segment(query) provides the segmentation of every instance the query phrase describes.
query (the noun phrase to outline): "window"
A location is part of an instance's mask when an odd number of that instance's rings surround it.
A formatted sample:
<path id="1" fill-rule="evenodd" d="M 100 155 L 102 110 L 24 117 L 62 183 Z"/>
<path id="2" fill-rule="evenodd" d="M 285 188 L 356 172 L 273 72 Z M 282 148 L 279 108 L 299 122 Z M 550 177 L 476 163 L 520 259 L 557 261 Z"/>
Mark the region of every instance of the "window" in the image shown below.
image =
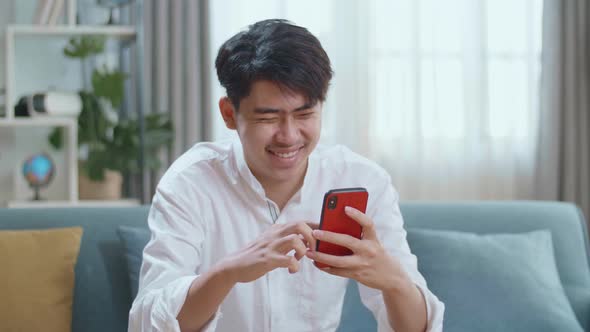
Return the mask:
<path id="1" fill-rule="evenodd" d="M 529 137 L 534 134 L 536 120 L 541 46 L 541 22 L 542 0 L 377 0 L 369 2 L 371 15 L 374 19 L 369 35 L 370 100 L 375 102 L 371 120 L 372 134 L 379 140 L 407 137 L 490 139 L 508 137 Z"/>

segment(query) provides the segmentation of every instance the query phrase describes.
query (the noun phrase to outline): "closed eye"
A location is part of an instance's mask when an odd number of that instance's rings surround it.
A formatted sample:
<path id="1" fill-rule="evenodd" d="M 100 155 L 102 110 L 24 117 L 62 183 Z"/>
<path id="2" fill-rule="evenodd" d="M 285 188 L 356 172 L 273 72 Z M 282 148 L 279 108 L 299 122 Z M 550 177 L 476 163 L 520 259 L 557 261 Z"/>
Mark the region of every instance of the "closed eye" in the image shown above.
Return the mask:
<path id="1" fill-rule="evenodd" d="M 302 119 L 308 118 L 315 114 L 315 112 L 305 112 L 307 113 L 297 114 L 298 118 L 304 118 Z"/>
<path id="2" fill-rule="evenodd" d="M 277 121 L 278 118 L 277 117 L 274 117 L 270 118 L 256 118 L 256 122 L 265 123 L 269 123 Z"/>

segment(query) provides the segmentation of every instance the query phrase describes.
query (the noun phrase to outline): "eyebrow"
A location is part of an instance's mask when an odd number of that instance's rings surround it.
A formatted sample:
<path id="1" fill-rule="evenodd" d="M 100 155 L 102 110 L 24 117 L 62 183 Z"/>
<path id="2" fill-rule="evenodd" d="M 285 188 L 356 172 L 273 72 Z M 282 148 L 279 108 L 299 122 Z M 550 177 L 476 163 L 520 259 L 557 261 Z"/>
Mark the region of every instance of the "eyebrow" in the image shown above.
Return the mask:
<path id="1" fill-rule="evenodd" d="M 282 111 L 279 109 L 270 108 L 267 108 L 261 107 L 263 108 L 255 108 L 253 111 L 254 113 L 259 114 L 278 113 Z M 305 104 L 292 110 L 291 112 L 297 112 L 307 110 L 313 107 L 313 105 L 309 103 Z"/>

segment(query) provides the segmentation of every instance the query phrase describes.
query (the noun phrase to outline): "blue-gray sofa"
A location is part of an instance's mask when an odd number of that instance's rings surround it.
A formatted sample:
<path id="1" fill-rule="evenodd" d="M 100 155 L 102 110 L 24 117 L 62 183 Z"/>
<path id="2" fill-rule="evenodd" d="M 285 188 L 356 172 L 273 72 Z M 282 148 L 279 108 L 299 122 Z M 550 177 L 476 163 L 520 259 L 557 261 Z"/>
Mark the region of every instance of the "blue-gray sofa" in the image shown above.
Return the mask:
<path id="1" fill-rule="evenodd" d="M 428 249 L 428 243 L 417 243 L 420 236 L 410 236 L 414 230 L 426 229 L 468 232 L 480 234 L 510 233 L 517 234 L 542 229 L 550 230 L 557 270 L 568 300 L 580 326 L 586 330 L 590 330 L 590 274 L 586 223 L 579 209 L 572 204 L 553 202 L 514 201 L 510 202 L 452 202 L 441 203 L 419 202 L 402 204 L 401 208 L 409 233 L 408 239 L 411 247 L 425 254 L 424 260 L 435 265 L 443 262 L 442 268 L 454 268 L 457 276 L 473 267 L 460 264 L 473 264 L 461 261 L 437 262 L 436 250 Z M 0 209 L 0 230 L 31 229 L 43 229 L 57 227 L 82 226 L 84 231 L 77 263 L 72 326 L 74 331 L 80 332 L 107 331 L 126 331 L 128 312 L 132 301 L 127 266 L 123 248 L 116 229 L 122 225 L 145 228 L 148 206 L 134 208 L 66 208 L 44 209 Z M 375 323 L 370 314 L 360 303 L 355 283 L 351 283 L 345 301 L 340 331 L 375 331 Z M 489 308 L 487 299 L 482 298 L 480 303 L 454 307 L 447 303 L 447 313 L 454 316 L 455 320 L 467 319 L 475 312 L 494 310 Z M 455 284 L 450 293 L 467 298 L 471 297 L 470 289 Z M 493 281 L 511 277 L 511 271 L 500 271 L 497 279 L 493 274 L 488 278 Z M 424 275 L 431 285 L 454 285 L 446 280 L 429 280 L 429 275 Z M 497 326 L 482 326 L 478 331 L 499 330 Z M 540 302 L 552 302 L 553 298 L 544 298 Z M 429 266 L 419 265 L 420 269 L 428 270 Z M 443 255 L 446 248 L 439 248 Z M 523 308 L 512 308 L 517 312 Z M 418 253 L 419 264 L 422 259 Z M 542 319 L 554 319 L 549 316 Z"/>

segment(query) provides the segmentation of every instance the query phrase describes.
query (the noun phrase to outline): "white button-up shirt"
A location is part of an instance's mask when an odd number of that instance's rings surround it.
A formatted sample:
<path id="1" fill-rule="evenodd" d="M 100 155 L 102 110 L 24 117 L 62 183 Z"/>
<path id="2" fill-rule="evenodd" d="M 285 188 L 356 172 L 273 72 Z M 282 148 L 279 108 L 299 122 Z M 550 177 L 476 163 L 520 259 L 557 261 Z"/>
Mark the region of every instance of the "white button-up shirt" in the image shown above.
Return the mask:
<path id="1" fill-rule="evenodd" d="M 319 144 L 310 156 L 303 185 L 281 212 L 275 203 L 266 197 L 264 189 L 247 167 L 239 139 L 221 142 L 197 144 L 173 163 L 158 185 L 147 221 L 153 235 L 144 250 L 139 282 L 139 292 L 130 311 L 129 331 L 180 331 L 176 317 L 182 307 L 193 280 L 227 255 L 242 249 L 275 223 L 305 221 L 319 223 L 324 193 L 332 189 L 351 187 L 365 187 L 369 194 L 366 213 L 374 222 L 379 239 L 390 254 L 397 258 L 425 297 L 427 309 L 428 331 L 442 331 L 444 305 L 428 289 L 425 281 L 417 269 L 417 258 L 410 252 L 398 204 L 398 196 L 386 171 L 370 161 L 341 146 L 327 147 Z M 290 274 L 287 269 L 278 268 L 251 283 L 237 283 L 224 300 L 214 317 L 205 327 L 204 331 L 335 331 L 339 324 L 348 279 L 331 275 L 316 268 L 310 259 L 303 256 L 298 273 Z M 378 331 L 391 331 L 385 306 L 381 292 L 359 284 L 362 302 L 372 311 L 378 323 Z"/>

